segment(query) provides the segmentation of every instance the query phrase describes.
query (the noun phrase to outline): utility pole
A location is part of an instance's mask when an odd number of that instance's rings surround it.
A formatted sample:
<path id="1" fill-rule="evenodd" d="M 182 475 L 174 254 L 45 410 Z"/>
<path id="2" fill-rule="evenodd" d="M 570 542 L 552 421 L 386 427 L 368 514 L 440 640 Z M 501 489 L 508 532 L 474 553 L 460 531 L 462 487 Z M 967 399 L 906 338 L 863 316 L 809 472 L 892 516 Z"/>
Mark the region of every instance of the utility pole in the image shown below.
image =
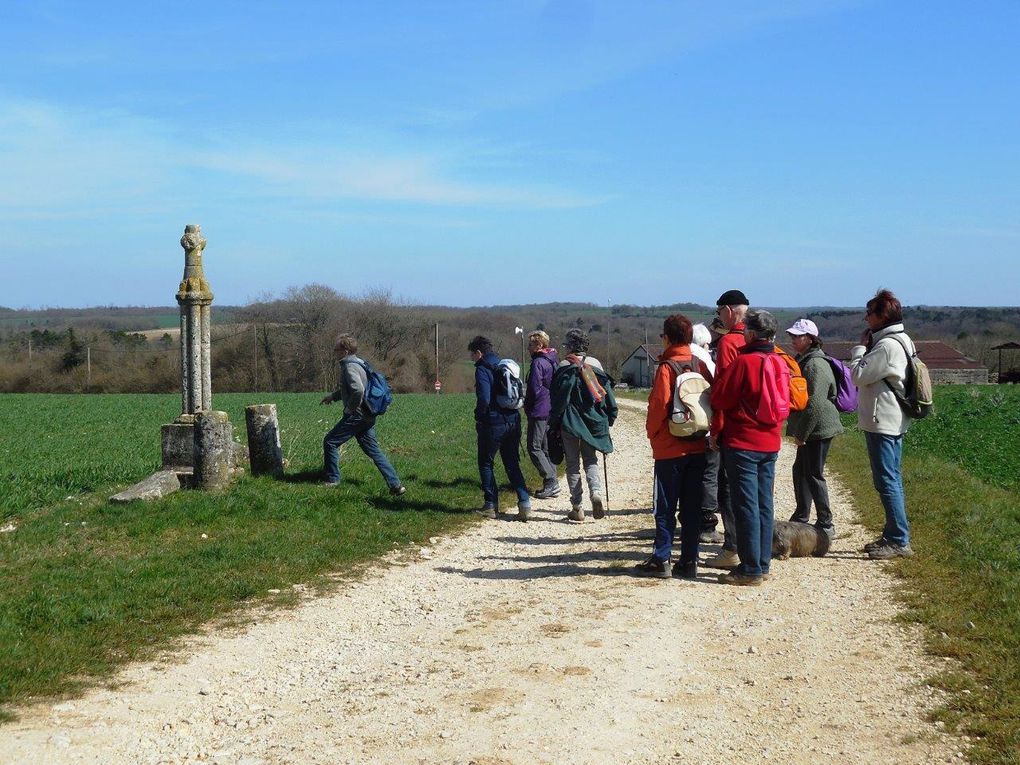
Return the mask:
<path id="1" fill-rule="evenodd" d="M 32 341 L 30 337 L 28 340 L 28 358 L 30 364 L 32 360 Z M 1000 353 L 1000 367 L 1001 365 L 1001 351 Z"/>
<path id="2" fill-rule="evenodd" d="M 435 382 L 434 386 L 436 395 L 441 393 L 441 388 L 439 358 L 439 325 L 438 321 L 435 325 Z"/>
<path id="3" fill-rule="evenodd" d="M 607 299 L 608 310 L 606 322 L 607 338 L 607 345 L 605 369 L 606 373 L 610 375 L 611 363 L 610 361 L 611 357 L 611 326 L 610 328 L 612 303 L 611 299 Z"/>
<path id="4" fill-rule="evenodd" d="M 87 346 L 87 385 L 91 386 L 91 350 L 90 346 Z"/>
<path id="5" fill-rule="evenodd" d="M 257 324 L 253 321 L 253 392 L 258 391 L 258 379 L 257 356 L 257 345 L 258 341 L 257 334 Z"/>

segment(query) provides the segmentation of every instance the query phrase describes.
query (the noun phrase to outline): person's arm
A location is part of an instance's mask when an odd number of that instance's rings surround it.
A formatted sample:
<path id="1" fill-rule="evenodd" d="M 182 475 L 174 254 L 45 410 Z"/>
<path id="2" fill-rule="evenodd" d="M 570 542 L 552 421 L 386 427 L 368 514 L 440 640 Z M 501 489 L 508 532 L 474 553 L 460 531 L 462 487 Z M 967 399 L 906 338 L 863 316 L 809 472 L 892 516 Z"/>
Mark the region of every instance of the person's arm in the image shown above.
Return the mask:
<path id="1" fill-rule="evenodd" d="M 491 392 L 492 382 L 492 373 L 486 368 L 480 364 L 475 366 L 475 387 L 476 397 L 475 420 L 481 422 L 486 420 L 490 411 Z"/>
<path id="2" fill-rule="evenodd" d="M 904 349 L 896 340 L 884 342 L 880 341 L 870 352 L 866 352 L 866 346 L 862 345 L 855 346 L 852 350 L 850 364 L 852 382 L 858 387 L 876 383 L 887 377 L 894 372 L 891 361 L 890 353 L 899 353 L 905 355 Z M 897 346 L 890 351 L 893 344 Z"/>
<path id="3" fill-rule="evenodd" d="M 342 365 L 341 375 L 343 375 L 345 384 L 344 389 L 344 409 L 351 412 L 357 412 L 361 410 L 367 385 L 367 374 L 362 365 L 352 361 Z"/>
<path id="4" fill-rule="evenodd" d="M 613 390 L 613 386 L 607 375 L 606 383 L 603 386 L 606 392 L 604 403 L 607 414 L 609 427 L 612 427 L 617 419 L 619 410 Z"/>
<path id="5" fill-rule="evenodd" d="M 809 360 L 800 368 L 806 381 L 808 392 L 808 402 L 806 408 L 795 417 L 791 416 L 788 422 L 787 435 L 794 438 L 801 446 L 818 429 L 824 405 L 828 398 L 830 386 L 823 369 L 822 365 L 827 368 L 829 364 L 824 359 L 815 357 Z"/>
<path id="6" fill-rule="evenodd" d="M 668 419 L 671 414 L 673 396 L 671 382 L 673 378 L 673 370 L 665 363 L 660 363 L 657 368 L 651 389 L 650 388 L 646 417 L 646 433 L 650 441 L 654 439 L 661 433 L 663 428 L 668 428 Z"/>

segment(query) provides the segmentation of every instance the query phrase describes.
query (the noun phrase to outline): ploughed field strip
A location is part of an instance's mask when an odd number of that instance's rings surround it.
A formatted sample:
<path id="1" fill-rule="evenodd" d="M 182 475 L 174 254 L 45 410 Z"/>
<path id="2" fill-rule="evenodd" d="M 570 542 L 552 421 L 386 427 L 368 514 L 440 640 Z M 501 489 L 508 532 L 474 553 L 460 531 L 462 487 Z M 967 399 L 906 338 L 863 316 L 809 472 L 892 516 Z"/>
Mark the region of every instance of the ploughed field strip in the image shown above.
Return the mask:
<path id="1" fill-rule="evenodd" d="M 250 627 L 224 634 L 208 634 L 160 662 L 133 665 L 123 672 L 115 689 L 90 691 L 83 699 L 29 708 L 0 735 L 0 762 L 67 762 L 148 763 L 193 761 L 290 763 L 441 762 L 481 763 L 770 762 L 928 763 L 955 759 L 956 745 L 925 721 L 926 710 L 938 700 L 920 682 L 933 669 L 921 655 L 914 629 L 893 623 L 892 584 L 882 565 L 861 561 L 858 551 L 868 535 L 851 521 L 844 491 L 832 480 L 834 519 L 840 532 L 828 557 L 776 561 L 773 578 L 759 589 L 718 586 L 707 568 L 696 582 L 636 579 L 627 570 L 647 555 L 651 540 L 651 463 L 640 404 L 623 403 L 609 462 L 610 517 L 577 525 L 562 521 L 569 504 L 562 498 L 535 503 L 532 522 L 489 521 L 458 536 L 393 553 L 387 565 L 328 597 L 310 598 L 292 611 L 252 615 Z M 777 468 L 777 515 L 794 506 L 788 482 L 793 451 L 785 448 Z"/>

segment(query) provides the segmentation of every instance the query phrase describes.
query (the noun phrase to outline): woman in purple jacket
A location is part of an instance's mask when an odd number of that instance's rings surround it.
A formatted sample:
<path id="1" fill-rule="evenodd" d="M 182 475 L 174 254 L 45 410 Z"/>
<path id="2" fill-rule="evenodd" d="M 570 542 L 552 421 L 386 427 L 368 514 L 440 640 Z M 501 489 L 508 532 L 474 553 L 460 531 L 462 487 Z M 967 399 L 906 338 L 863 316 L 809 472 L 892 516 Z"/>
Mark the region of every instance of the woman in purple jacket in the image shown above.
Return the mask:
<path id="1" fill-rule="evenodd" d="M 559 361 L 557 351 L 549 346 L 550 336 L 540 329 L 529 334 L 529 350 L 532 359 L 528 378 L 524 407 L 528 422 L 527 433 L 527 446 L 529 455 L 535 467 L 543 479 L 543 487 L 532 495 L 536 498 L 545 499 L 557 496 L 560 491 L 556 468 L 549 458 L 548 445 L 548 422 L 551 408 L 550 397 L 550 383 Z"/>

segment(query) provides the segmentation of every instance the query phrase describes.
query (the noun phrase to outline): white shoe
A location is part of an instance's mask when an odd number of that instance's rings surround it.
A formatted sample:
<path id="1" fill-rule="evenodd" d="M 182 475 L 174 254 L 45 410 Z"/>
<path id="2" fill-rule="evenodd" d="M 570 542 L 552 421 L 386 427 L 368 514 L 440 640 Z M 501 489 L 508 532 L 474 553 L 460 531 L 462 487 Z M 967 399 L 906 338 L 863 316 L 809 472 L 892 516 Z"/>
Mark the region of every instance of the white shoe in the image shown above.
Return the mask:
<path id="1" fill-rule="evenodd" d="M 714 557 L 705 562 L 705 566 L 714 568 L 729 569 L 735 568 L 741 563 L 738 555 L 735 551 L 723 550 Z"/>

